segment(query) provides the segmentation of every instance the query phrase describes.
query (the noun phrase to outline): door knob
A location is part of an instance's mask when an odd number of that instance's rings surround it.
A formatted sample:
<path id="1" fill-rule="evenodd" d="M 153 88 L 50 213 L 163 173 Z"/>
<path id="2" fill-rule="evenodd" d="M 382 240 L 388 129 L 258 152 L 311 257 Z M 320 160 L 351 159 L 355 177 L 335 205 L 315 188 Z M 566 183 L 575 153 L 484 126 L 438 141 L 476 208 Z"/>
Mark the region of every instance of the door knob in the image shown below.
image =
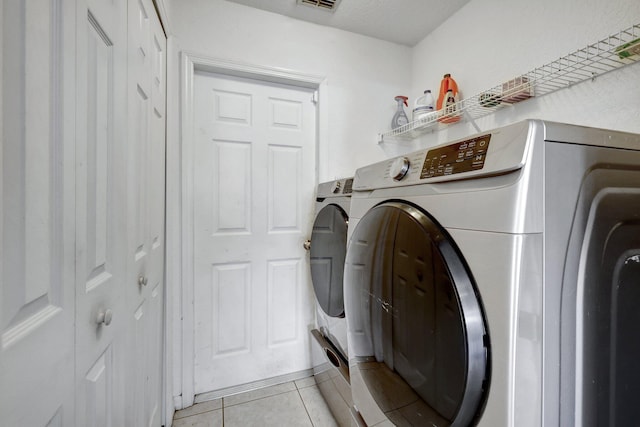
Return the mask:
<path id="1" fill-rule="evenodd" d="M 100 325 L 102 325 L 109 326 L 112 320 L 113 314 L 111 309 L 107 309 L 99 312 L 96 319 L 96 323 Z"/>
<path id="2" fill-rule="evenodd" d="M 311 246 L 311 240 L 307 239 L 303 244 L 304 249 L 308 251 L 310 250 Z"/>
<path id="3" fill-rule="evenodd" d="M 148 282 L 148 278 L 141 275 L 138 278 L 138 284 L 141 286 L 146 286 Z"/>

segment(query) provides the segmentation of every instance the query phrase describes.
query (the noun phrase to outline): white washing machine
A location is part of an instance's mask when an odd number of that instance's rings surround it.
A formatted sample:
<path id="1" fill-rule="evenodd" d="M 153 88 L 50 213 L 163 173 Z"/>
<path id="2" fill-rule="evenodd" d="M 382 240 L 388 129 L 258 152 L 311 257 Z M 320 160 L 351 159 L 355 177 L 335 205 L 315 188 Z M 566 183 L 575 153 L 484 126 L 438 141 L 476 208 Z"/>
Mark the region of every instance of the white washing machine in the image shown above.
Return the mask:
<path id="1" fill-rule="evenodd" d="M 349 408 L 352 403 L 351 396 L 348 361 L 347 327 L 344 308 L 343 275 L 347 244 L 347 235 L 353 178 L 346 178 L 319 184 L 316 196 L 316 213 L 311 238 L 304 245 L 309 250 L 311 275 L 316 301 L 316 321 L 315 328 L 311 330 L 314 346 L 314 371 L 319 388 L 337 419 L 349 419 Z"/>
<path id="2" fill-rule="evenodd" d="M 621 426 L 637 424 L 637 398 L 640 394 L 640 309 L 640 135 L 531 120 L 509 126 L 362 168 L 356 171 L 351 205 L 348 248 L 345 266 L 345 301 L 348 323 L 349 357 L 354 408 L 368 425 L 431 426 Z"/>

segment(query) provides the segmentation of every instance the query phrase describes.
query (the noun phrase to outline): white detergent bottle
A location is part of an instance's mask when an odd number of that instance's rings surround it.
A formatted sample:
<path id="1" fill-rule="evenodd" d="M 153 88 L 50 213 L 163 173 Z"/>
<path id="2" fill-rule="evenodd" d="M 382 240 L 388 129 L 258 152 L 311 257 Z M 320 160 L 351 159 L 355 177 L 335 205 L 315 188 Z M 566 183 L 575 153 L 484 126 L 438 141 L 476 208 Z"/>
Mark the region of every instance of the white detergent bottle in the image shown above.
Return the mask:
<path id="1" fill-rule="evenodd" d="M 427 89 L 426 91 L 425 89 L 423 96 L 420 97 L 416 99 L 415 104 L 415 108 L 419 108 L 424 107 L 424 108 L 430 110 L 428 111 L 433 111 L 434 109 L 435 101 L 431 92 L 431 90 Z"/>
<path id="2" fill-rule="evenodd" d="M 434 107 L 435 103 L 431 90 L 426 89 L 422 97 L 416 98 L 415 105 L 413 111 L 413 119 L 414 121 L 426 116 L 429 113 L 434 111 Z"/>

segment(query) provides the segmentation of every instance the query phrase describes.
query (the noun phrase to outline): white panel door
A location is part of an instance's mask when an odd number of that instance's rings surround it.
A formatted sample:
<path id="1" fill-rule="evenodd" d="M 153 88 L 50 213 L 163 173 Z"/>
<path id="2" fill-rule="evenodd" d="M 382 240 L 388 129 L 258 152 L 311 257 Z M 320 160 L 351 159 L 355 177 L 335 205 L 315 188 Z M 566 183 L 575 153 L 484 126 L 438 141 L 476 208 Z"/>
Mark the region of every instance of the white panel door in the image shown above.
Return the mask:
<path id="1" fill-rule="evenodd" d="M 159 426 L 161 414 L 164 292 L 164 246 L 165 146 L 165 90 L 166 38 L 151 0 L 129 0 L 128 21 L 129 46 L 128 51 L 129 68 L 127 85 L 128 107 L 128 148 L 127 180 L 128 191 L 127 258 L 126 298 L 127 302 L 127 378 L 130 383 L 126 389 L 126 415 L 131 426 Z"/>
<path id="2" fill-rule="evenodd" d="M 77 75 L 76 210 L 76 426 L 124 426 L 124 376 L 122 352 L 126 313 L 123 293 L 126 270 L 125 246 L 126 242 L 126 135 L 125 131 L 126 119 L 126 0 L 102 1 L 78 1 L 77 24 Z"/>
<path id="3" fill-rule="evenodd" d="M 194 77 L 194 139 L 193 158 L 194 250 L 195 392 L 199 394 L 311 368 L 307 329 L 312 320 L 312 309 L 309 289 L 307 260 L 302 244 L 310 232 L 315 178 L 315 108 L 310 90 L 197 72 Z"/>
<path id="4" fill-rule="evenodd" d="M 75 5 L 73 1 L 59 0 L 0 1 L 0 96 L 0 234 L 2 243 L 0 250 L 0 424 L 4 426 L 50 426 L 73 425 L 74 413 L 74 194 L 74 103 Z"/>

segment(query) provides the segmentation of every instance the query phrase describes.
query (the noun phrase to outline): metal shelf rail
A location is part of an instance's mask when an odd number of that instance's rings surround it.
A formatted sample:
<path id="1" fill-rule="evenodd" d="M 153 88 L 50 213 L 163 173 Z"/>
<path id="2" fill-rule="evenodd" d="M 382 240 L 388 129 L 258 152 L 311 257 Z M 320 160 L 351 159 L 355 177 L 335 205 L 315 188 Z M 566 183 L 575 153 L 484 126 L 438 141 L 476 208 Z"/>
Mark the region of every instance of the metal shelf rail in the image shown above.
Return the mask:
<path id="1" fill-rule="evenodd" d="M 599 41 L 533 70 L 502 84 L 496 86 L 477 95 L 464 99 L 445 109 L 429 113 L 416 120 L 395 129 L 379 134 L 379 144 L 387 140 L 416 138 L 437 126 L 443 126 L 463 120 L 472 120 L 492 113 L 504 107 L 534 96 L 540 96 L 598 76 L 636 62 L 640 60 L 640 23 L 639 23 Z"/>

